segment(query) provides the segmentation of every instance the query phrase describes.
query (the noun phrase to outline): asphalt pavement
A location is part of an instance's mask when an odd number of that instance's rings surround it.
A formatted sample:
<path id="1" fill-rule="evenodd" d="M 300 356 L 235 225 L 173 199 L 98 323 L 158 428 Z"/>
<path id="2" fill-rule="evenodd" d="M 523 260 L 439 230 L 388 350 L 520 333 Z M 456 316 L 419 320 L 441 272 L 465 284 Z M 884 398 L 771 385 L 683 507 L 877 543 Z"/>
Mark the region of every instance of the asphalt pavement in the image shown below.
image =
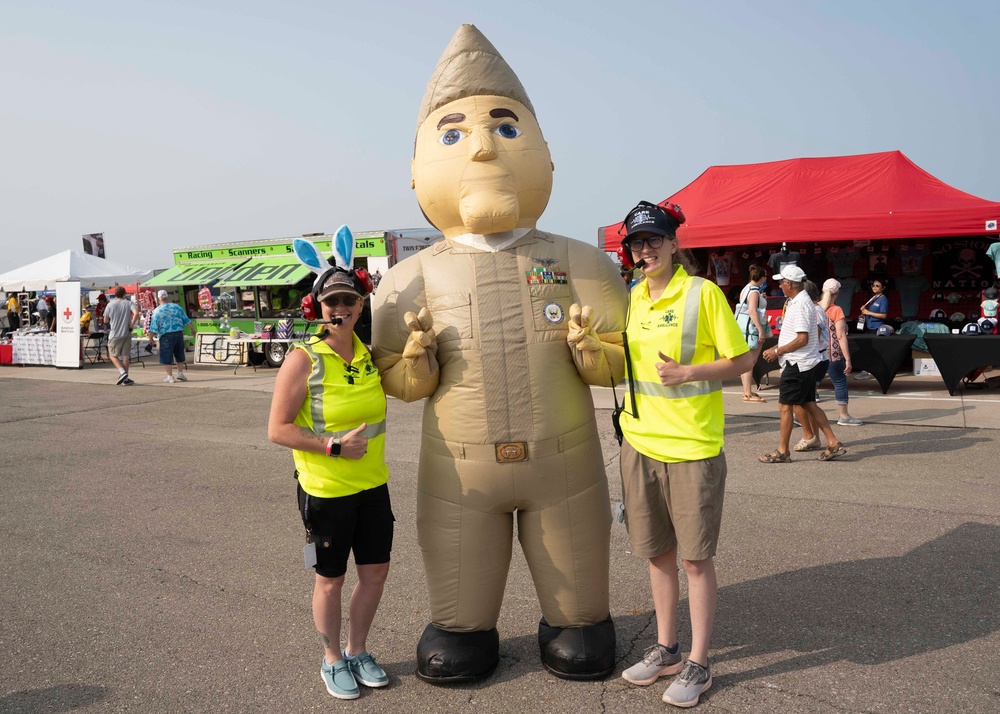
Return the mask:
<path id="1" fill-rule="evenodd" d="M 516 546 L 500 621 L 501 665 L 490 680 L 470 686 L 434 687 L 415 678 L 415 645 L 429 617 L 414 511 L 421 405 L 390 400 L 387 451 L 397 526 L 391 573 L 368 645 L 392 678 L 388 689 L 363 691 L 360 699 L 344 703 L 327 695 L 319 676 L 320 642 L 310 619 L 311 574 L 302 567 L 303 532 L 295 507 L 291 453 L 266 441 L 266 422 L 274 371 L 195 367 L 187 384 L 162 384 L 159 369 L 133 367 L 134 387 L 116 387 L 108 369 L 0 368 L 0 422 L 4 435 L 0 512 L 0 712 L 561 712 L 660 712 L 672 708 L 659 701 L 668 680 L 646 688 L 630 686 L 619 676 L 656 637 L 645 561 L 630 554 L 623 525 L 612 527 L 611 607 L 618 635 L 618 668 L 605 682 L 568 682 L 551 677 L 539 663 L 536 634 L 540 612 L 525 561 Z M 755 457 L 775 447 L 777 405 L 740 403 L 738 384 L 726 386 L 728 484 L 718 564 L 720 586 L 717 624 L 711 653 L 714 684 L 697 710 L 708 712 L 1000 712 L 1000 471 L 997 464 L 1000 401 L 989 392 L 949 395 L 903 378 L 886 397 L 852 383 L 852 412 L 870 423 L 837 431 L 850 450 L 846 459 L 824 463 L 807 453 L 788 465 L 760 465 Z M 608 391 L 594 392 L 612 500 L 620 499 L 616 446 L 611 435 Z"/>

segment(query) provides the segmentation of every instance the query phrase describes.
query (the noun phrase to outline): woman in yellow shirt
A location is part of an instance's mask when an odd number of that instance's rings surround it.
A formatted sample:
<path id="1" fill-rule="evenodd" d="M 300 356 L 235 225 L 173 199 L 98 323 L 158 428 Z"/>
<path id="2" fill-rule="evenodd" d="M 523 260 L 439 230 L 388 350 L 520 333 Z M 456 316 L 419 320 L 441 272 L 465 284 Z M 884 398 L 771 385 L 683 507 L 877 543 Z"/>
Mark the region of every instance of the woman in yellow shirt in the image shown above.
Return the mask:
<path id="1" fill-rule="evenodd" d="M 268 426 L 270 441 L 293 449 L 298 485 L 299 508 L 307 533 L 306 560 L 314 567 L 313 616 L 325 650 L 320 673 L 330 694 L 342 700 L 359 697 L 358 682 L 373 688 L 388 685 L 388 677 L 367 651 L 366 640 L 380 601 L 388 571 L 394 521 L 387 485 L 388 471 L 384 458 L 386 398 L 369 352 L 353 332 L 370 289 L 366 273 L 334 267 L 322 274 L 310 296 L 319 309 L 324 326 L 317 339 L 297 344 L 286 357 L 276 379 Z M 359 580 L 350 598 L 347 648 L 341 651 L 341 597 L 348 556 L 353 551 Z"/>

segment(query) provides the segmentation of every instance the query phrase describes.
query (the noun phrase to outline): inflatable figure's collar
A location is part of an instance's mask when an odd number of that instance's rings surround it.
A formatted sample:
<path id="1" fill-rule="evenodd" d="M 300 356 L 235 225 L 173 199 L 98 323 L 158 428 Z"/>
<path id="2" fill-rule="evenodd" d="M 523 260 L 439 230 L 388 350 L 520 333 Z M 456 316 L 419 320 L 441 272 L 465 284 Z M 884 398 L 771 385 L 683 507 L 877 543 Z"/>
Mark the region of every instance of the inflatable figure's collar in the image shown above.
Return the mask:
<path id="1" fill-rule="evenodd" d="M 417 124 L 418 128 L 432 112 L 451 102 L 470 96 L 501 96 L 518 101 L 534 114 L 534 110 L 525 90 L 517 76 L 490 41 L 473 24 L 463 24 L 456 33 L 442 55 L 429 82 L 419 110 Z"/>

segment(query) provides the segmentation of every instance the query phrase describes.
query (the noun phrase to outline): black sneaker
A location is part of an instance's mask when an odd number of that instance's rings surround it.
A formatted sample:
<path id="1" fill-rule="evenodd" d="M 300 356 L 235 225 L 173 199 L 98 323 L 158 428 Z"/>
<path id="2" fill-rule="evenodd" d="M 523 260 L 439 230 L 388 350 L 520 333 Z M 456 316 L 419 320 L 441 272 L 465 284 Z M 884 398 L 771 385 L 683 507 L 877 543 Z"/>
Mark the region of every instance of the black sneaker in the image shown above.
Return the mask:
<path id="1" fill-rule="evenodd" d="M 126 376 L 126 378 L 121 384 L 124 386 L 129 386 L 135 384 L 134 380 L 132 380 Z"/>
<path id="2" fill-rule="evenodd" d="M 128 377 L 127 373 L 122 373 L 119 377 L 116 383 L 117 385 L 121 385 L 125 384 L 128 379 Z"/>

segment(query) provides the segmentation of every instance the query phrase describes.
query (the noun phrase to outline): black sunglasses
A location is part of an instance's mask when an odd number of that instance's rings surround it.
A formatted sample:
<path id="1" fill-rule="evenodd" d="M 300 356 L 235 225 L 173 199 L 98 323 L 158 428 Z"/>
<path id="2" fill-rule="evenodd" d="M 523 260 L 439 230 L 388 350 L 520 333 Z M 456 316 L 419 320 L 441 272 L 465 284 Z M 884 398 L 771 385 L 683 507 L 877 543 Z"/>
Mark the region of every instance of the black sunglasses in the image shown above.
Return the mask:
<path id="1" fill-rule="evenodd" d="M 357 296 L 347 295 L 342 295 L 340 296 L 333 296 L 326 298 L 321 302 L 328 307 L 334 308 L 342 304 L 346 307 L 353 307 L 357 304 L 359 299 Z"/>
<path id="2" fill-rule="evenodd" d="M 637 253 L 642 250 L 643 243 L 648 244 L 650 248 L 657 249 L 661 247 L 664 240 L 664 236 L 655 235 L 651 235 L 647 237 L 635 237 L 626 239 L 623 242 L 627 249 L 633 252 Z"/>

